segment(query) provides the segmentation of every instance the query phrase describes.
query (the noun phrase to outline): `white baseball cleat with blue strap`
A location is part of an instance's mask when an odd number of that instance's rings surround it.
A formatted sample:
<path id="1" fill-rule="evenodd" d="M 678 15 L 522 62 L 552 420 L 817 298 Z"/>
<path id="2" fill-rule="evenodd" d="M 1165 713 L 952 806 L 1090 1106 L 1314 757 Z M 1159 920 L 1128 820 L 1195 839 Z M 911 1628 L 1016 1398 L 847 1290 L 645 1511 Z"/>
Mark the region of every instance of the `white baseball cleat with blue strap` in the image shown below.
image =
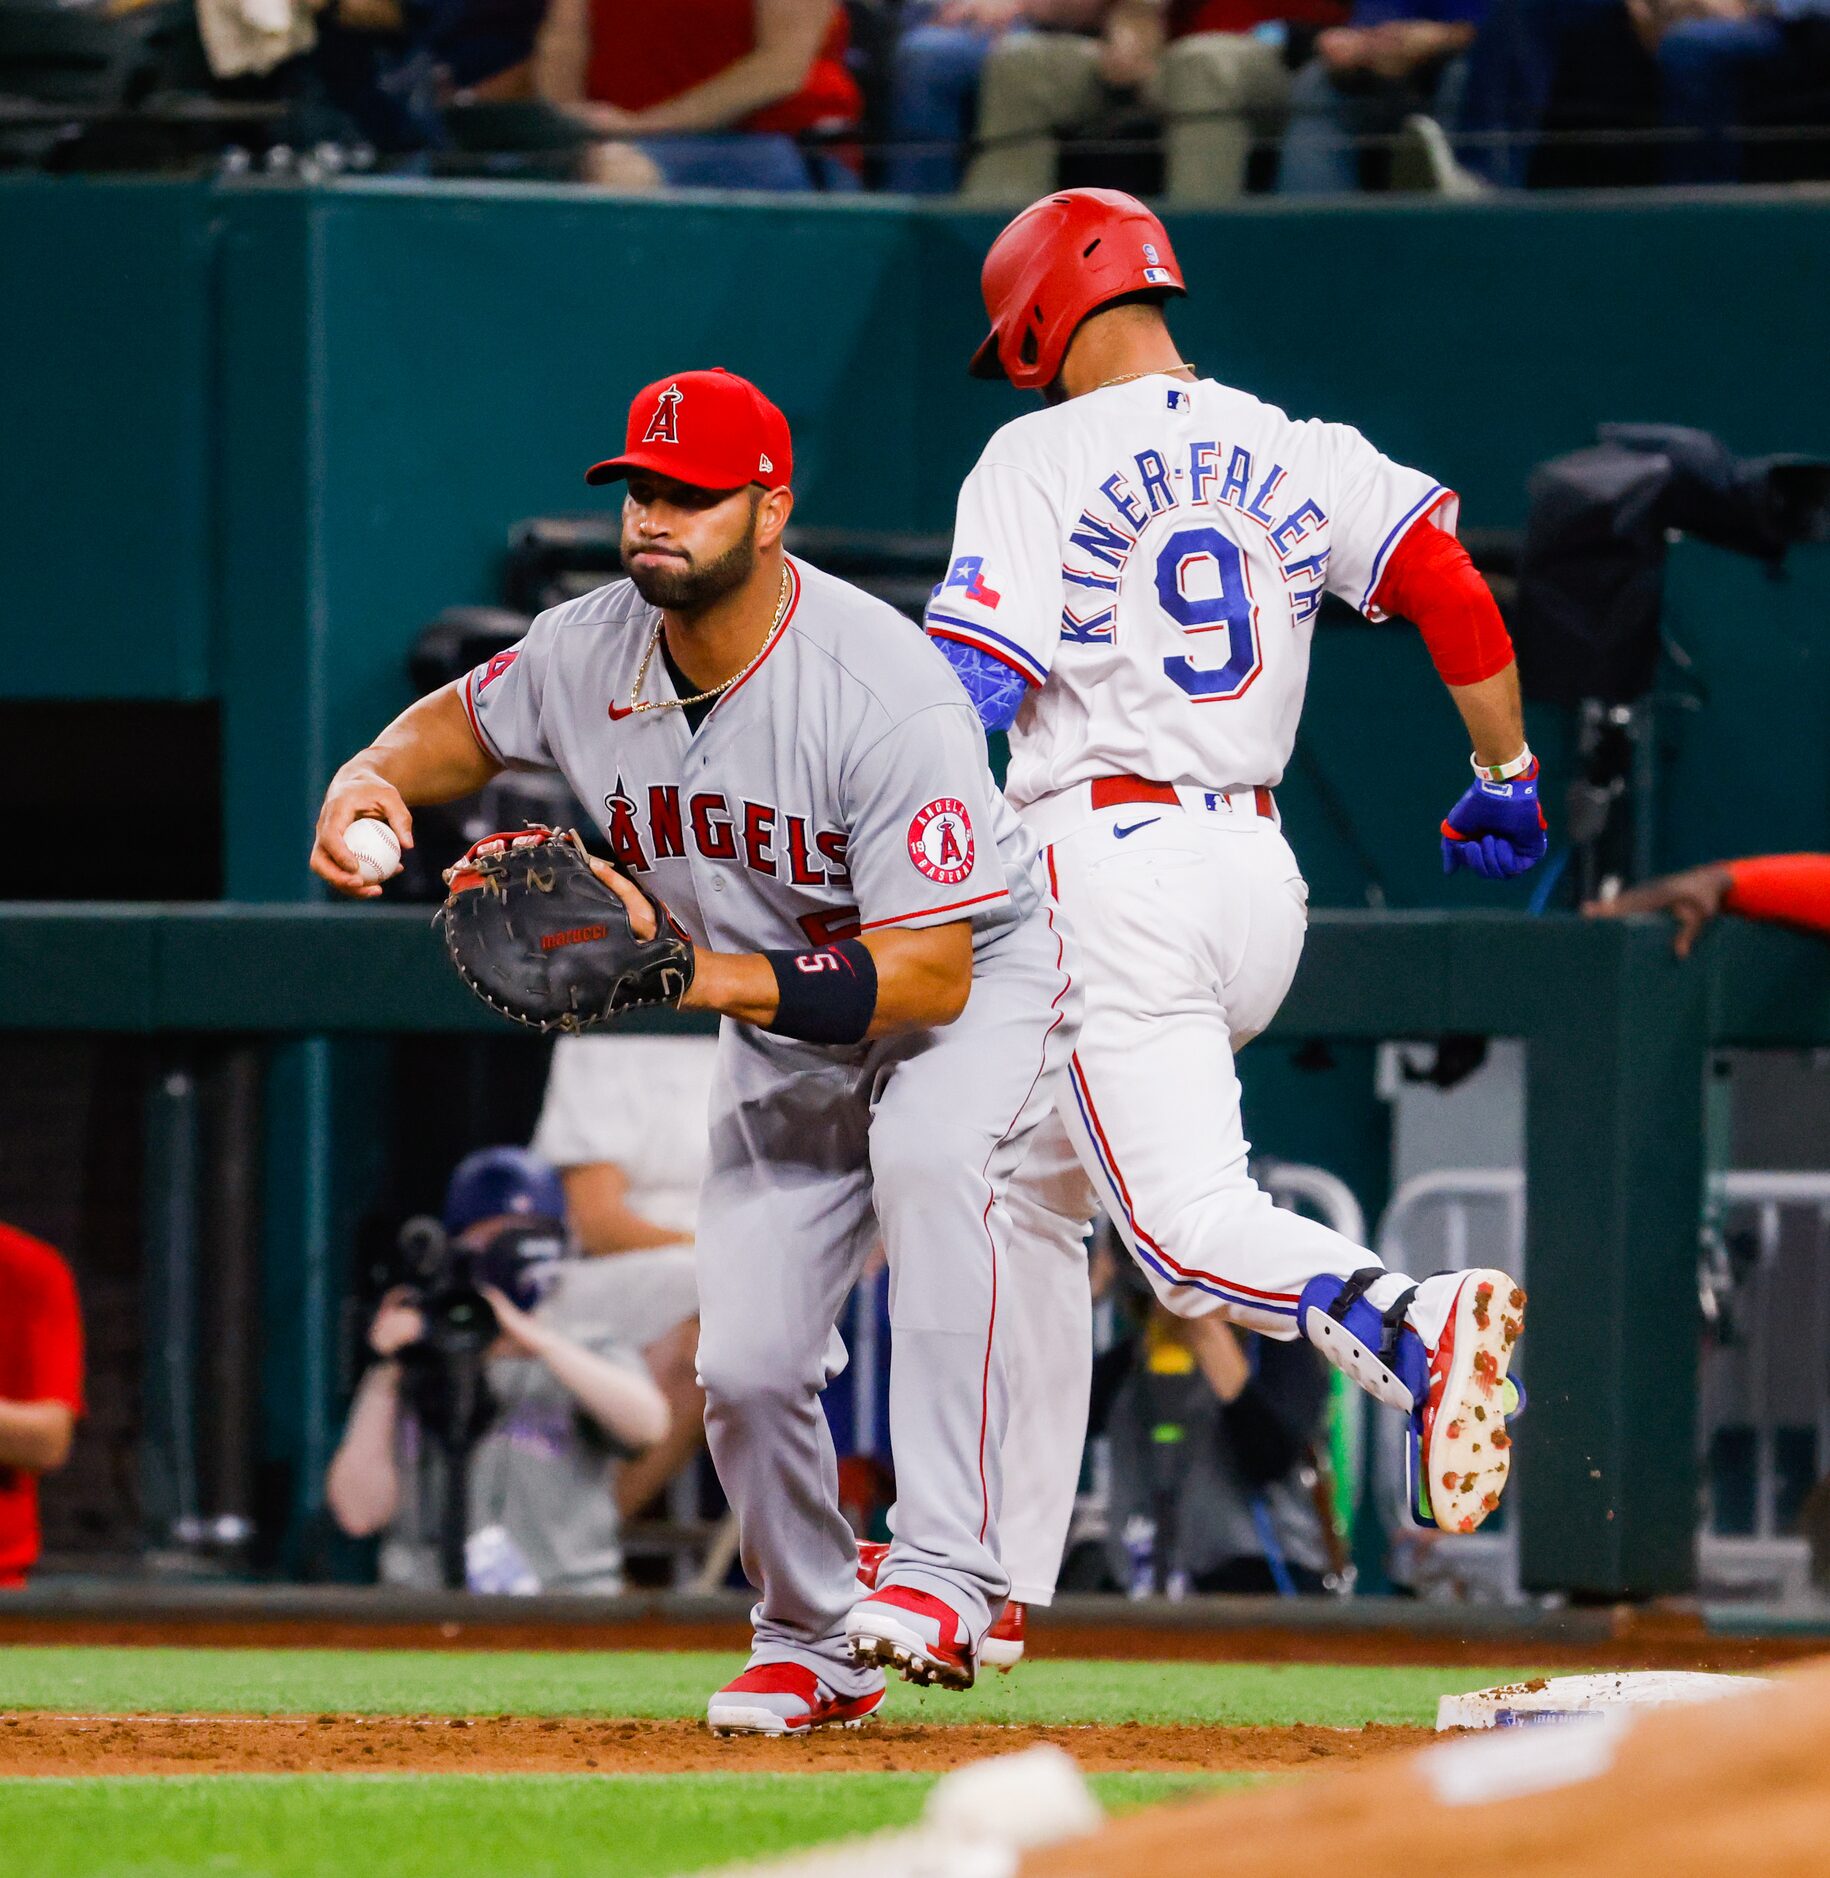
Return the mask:
<path id="1" fill-rule="evenodd" d="M 1408 1412 L 1410 1424 L 1407 1452 L 1410 1509 L 1416 1524 L 1459 1533 L 1474 1532 L 1498 1506 L 1510 1469 L 1511 1436 L 1507 1424 L 1524 1409 L 1524 1395 L 1507 1372 L 1523 1325 L 1526 1292 L 1506 1272 L 1483 1268 L 1456 1275 L 1442 1330 L 1431 1348 L 1407 1321 L 1407 1313 L 1420 1288 L 1410 1284 L 1382 1310 L 1370 1303 L 1367 1292 L 1388 1273 L 1374 1266 L 1343 1279 L 1331 1274 L 1311 1280 L 1299 1298 L 1298 1329 L 1334 1364 L 1379 1400 Z"/>

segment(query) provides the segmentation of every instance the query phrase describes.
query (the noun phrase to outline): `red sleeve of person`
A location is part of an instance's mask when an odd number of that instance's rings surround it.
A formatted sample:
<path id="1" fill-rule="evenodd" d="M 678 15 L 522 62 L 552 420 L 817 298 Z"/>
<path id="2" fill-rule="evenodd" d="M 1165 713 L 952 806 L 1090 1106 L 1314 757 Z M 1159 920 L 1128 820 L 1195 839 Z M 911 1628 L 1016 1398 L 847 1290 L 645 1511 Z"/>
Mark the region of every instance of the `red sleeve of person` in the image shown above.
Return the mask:
<path id="1" fill-rule="evenodd" d="M 76 1288 L 69 1267 L 52 1247 L 0 1224 L 0 1404 L 62 1403 L 77 1417 L 83 1413 L 83 1343 Z M 0 1465 L 0 1588 L 16 1588 L 40 1552 L 37 1475 L 26 1469 Z"/>
<path id="2" fill-rule="evenodd" d="M 1731 881 L 1723 903 L 1726 909 L 1746 917 L 1782 923 L 1830 936 L 1830 853 L 1795 853 L 1753 857 L 1726 864 Z"/>
<path id="3" fill-rule="evenodd" d="M 1443 683 L 1459 687 L 1481 682 L 1502 672 L 1514 657 L 1512 643 L 1493 595 L 1460 541 L 1425 518 L 1412 526 L 1392 555 L 1374 598 L 1379 609 L 1410 621 L 1419 629 Z"/>
<path id="4" fill-rule="evenodd" d="M 591 59 L 585 87 L 590 98 L 630 111 L 642 111 L 701 85 L 755 50 L 755 0 L 669 0 L 667 32 L 655 31 L 653 0 L 592 0 Z M 834 6 L 828 33 L 800 91 L 743 119 L 744 130 L 790 134 L 855 124 L 862 113 L 862 94 L 845 61 L 850 29 L 843 7 Z"/>

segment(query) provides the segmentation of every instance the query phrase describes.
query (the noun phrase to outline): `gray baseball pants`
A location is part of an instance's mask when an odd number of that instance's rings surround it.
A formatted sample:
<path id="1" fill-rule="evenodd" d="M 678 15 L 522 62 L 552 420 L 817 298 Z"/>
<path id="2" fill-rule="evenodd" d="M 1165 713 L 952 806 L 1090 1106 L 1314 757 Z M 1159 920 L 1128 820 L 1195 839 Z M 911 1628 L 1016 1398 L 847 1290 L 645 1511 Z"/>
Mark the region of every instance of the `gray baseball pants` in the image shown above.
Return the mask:
<path id="1" fill-rule="evenodd" d="M 836 1455 L 818 1394 L 846 1361 L 834 1320 L 879 1235 L 890 1263 L 890 1429 L 897 1475 L 892 1548 L 881 1577 L 942 1598 L 978 1637 L 1008 1593 L 997 1539 L 1001 1449 L 1009 1402 L 998 1319 L 1000 1274 L 1011 1233 L 1002 1198 L 1036 1128 L 1049 1114 L 1078 1028 L 1079 996 L 1050 917 L 1041 913 L 979 951 L 967 1009 L 954 1024 L 839 1051 L 815 1049 L 726 1020 L 721 1035 L 708 1174 L 699 1218 L 700 1362 L 710 1450 L 739 1523 L 744 1572 L 759 1591 L 752 1662 L 800 1661 L 845 1696 L 866 1685 L 845 1651 L 843 1621 L 856 1596 L 854 1538 L 838 1507 Z"/>

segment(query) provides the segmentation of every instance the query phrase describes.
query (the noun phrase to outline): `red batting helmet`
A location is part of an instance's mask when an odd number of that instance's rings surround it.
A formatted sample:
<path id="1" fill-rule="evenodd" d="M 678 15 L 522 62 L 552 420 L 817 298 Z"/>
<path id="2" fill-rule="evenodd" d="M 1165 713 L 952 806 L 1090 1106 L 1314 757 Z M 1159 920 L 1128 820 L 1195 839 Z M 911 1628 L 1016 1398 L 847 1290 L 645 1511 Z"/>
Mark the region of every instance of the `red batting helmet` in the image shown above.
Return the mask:
<path id="1" fill-rule="evenodd" d="M 983 264 L 981 286 L 992 329 L 971 360 L 970 371 L 978 378 L 1006 377 L 1020 388 L 1040 388 L 1054 381 L 1075 330 L 1090 313 L 1119 298 L 1144 293 L 1182 294 L 1187 291 L 1169 239 L 1159 219 L 1135 197 L 1116 190 L 1084 188 L 1055 192 L 1024 209 L 996 238 Z"/>

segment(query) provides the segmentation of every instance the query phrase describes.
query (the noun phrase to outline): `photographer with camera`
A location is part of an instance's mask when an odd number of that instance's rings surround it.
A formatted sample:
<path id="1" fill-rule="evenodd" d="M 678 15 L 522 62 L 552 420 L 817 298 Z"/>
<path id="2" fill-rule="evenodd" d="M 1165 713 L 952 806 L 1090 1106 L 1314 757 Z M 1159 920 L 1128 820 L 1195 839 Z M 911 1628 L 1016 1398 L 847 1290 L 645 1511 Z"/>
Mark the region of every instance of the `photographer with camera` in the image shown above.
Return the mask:
<path id="1" fill-rule="evenodd" d="M 554 1171 L 521 1149 L 497 1148 L 469 1156 L 451 1176 L 443 1222 L 413 1221 L 402 1232 L 402 1252 L 414 1278 L 385 1295 L 368 1332 L 374 1361 L 363 1378 L 327 1477 L 327 1501 L 340 1528 L 354 1538 L 383 1534 L 379 1576 L 390 1585 L 502 1592 L 615 1593 L 623 1588 L 613 1464 L 664 1439 L 670 1412 L 640 1356 L 594 1313 L 569 1304 L 563 1197 Z"/>

